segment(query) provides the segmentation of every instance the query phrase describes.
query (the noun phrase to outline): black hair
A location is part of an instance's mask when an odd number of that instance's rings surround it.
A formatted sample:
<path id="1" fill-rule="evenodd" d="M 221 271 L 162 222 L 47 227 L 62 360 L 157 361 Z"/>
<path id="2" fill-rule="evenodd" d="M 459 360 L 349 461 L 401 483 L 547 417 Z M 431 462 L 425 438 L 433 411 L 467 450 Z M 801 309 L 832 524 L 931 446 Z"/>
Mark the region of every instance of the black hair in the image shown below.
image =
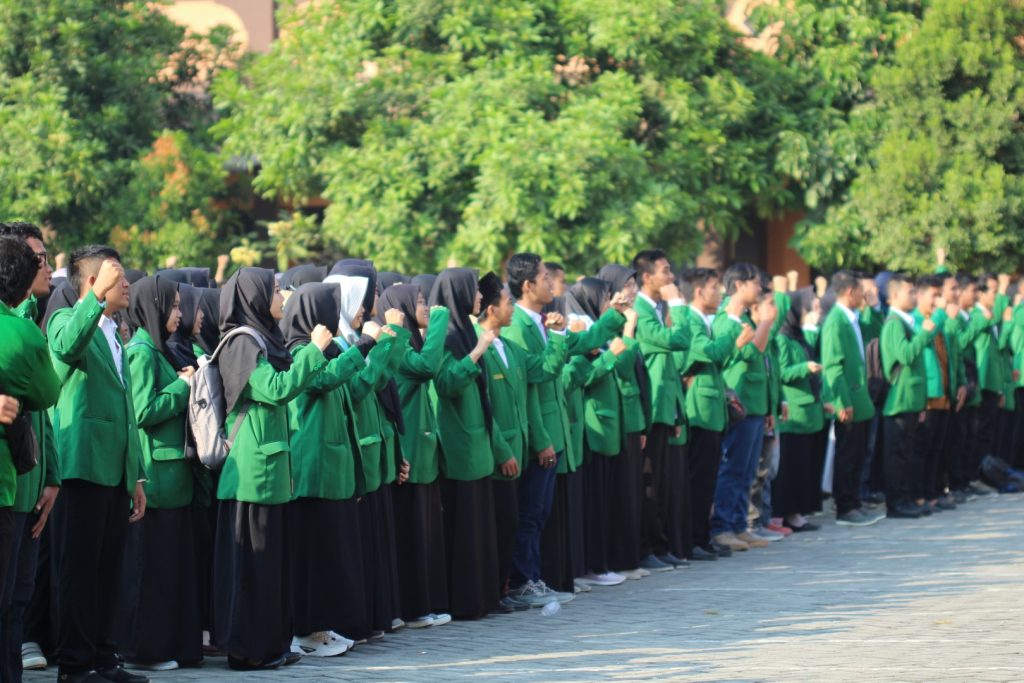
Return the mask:
<path id="1" fill-rule="evenodd" d="M 697 289 L 705 287 L 707 283 L 715 279 L 718 279 L 719 275 L 715 269 L 696 267 L 685 270 L 680 276 L 680 291 L 683 296 L 688 302 L 692 302 Z"/>
<path id="2" fill-rule="evenodd" d="M 916 285 L 918 289 L 933 288 L 942 289 L 944 283 L 948 276 L 939 274 L 928 274 L 918 278 Z"/>
<path id="3" fill-rule="evenodd" d="M 760 282 L 762 290 L 762 294 L 771 293 L 773 289 L 773 284 L 772 279 L 767 272 L 762 270 L 760 273 Z"/>
<path id="4" fill-rule="evenodd" d="M 566 272 L 566 268 L 560 263 L 551 261 L 545 261 L 544 264 L 548 271 L 555 271 Z"/>
<path id="5" fill-rule="evenodd" d="M 9 222 L 0 222 L 0 236 L 11 236 L 18 237 L 24 240 L 35 238 L 43 242 L 43 236 L 39 227 L 32 223 L 20 221 L 13 221 Z"/>
<path id="6" fill-rule="evenodd" d="M 74 250 L 70 255 L 68 267 L 68 279 L 76 294 L 80 293 L 84 278 L 95 273 L 83 273 L 83 267 L 90 262 L 101 262 L 107 259 L 121 260 L 119 254 L 114 248 L 103 245 L 87 245 Z"/>
<path id="7" fill-rule="evenodd" d="M 990 273 L 981 273 L 976 279 L 977 290 L 979 293 L 988 291 L 988 283 L 992 280 L 998 280 L 997 275 Z"/>
<path id="8" fill-rule="evenodd" d="M 540 255 L 525 252 L 515 254 L 510 258 L 506 266 L 508 277 L 508 288 L 516 300 L 522 298 L 524 284 L 537 278 L 542 262 Z"/>
<path id="9" fill-rule="evenodd" d="M 734 264 L 727 269 L 723 276 L 723 283 L 725 287 L 726 294 L 730 296 L 735 294 L 738 283 L 754 280 L 760 280 L 761 274 L 757 267 L 749 263 L 741 262 Z"/>
<path id="10" fill-rule="evenodd" d="M 970 273 L 964 271 L 960 271 L 955 275 L 958 285 L 963 289 L 965 289 L 971 285 L 976 283 L 975 277 Z"/>
<path id="11" fill-rule="evenodd" d="M 834 273 L 831 279 L 831 287 L 837 296 L 841 296 L 850 290 L 860 285 L 860 275 L 853 271 L 844 269 Z"/>
<path id="12" fill-rule="evenodd" d="M 654 274 L 657 262 L 661 260 L 668 260 L 666 252 L 660 249 L 650 249 L 639 252 L 632 261 L 632 268 L 636 271 L 638 284 L 643 284 L 643 274 Z"/>
<path id="13" fill-rule="evenodd" d="M 12 307 L 19 305 L 27 296 L 33 281 L 39 269 L 39 262 L 35 254 L 22 237 L 10 235 L 0 236 L 0 300 Z"/>

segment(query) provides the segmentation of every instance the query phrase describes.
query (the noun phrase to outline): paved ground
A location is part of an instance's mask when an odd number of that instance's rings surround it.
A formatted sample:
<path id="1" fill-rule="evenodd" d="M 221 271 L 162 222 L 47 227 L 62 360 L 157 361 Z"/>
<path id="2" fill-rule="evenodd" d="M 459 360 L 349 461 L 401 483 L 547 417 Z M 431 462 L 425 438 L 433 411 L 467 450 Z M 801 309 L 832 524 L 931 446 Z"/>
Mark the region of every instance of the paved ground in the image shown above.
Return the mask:
<path id="1" fill-rule="evenodd" d="M 866 529 L 841 528 L 827 522 L 821 532 L 797 536 L 763 549 L 582 595 L 556 615 L 547 618 L 536 611 L 416 631 L 403 631 L 333 660 L 307 660 L 285 670 L 242 675 L 227 671 L 225 659 L 212 660 L 202 669 L 153 675 L 154 681 L 364 681 L 482 680 L 547 681 L 583 680 L 792 681 L 1016 681 L 1024 677 L 1024 495 L 982 498 L 956 511 L 921 520 L 887 520 Z M 26 681 L 53 680 L 53 667 L 47 673 L 26 675 Z"/>

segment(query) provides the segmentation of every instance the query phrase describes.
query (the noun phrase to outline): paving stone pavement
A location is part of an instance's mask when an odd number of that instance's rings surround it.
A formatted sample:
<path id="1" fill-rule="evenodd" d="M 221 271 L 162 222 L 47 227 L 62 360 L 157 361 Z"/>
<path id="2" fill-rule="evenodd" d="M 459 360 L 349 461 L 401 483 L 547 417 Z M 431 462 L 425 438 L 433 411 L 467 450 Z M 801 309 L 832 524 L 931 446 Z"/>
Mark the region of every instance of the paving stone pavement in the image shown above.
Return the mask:
<path id="1" fill-rule="evenodd" d="M 838 527 L 822 516 L 823 529 L 712 563 L 705 563 L 582 595 L 553 616 L 542 616 L 539 610 L 413 631 L 405 630 L 334 659 L 308 659 L 284 670 L 242 674 L 228 671 L 225 659 L 211 659 L 204 668 L 151 675 L 154 681 L 410 681 L 501 680 L 524 681 L 612 680 L 765 681 L 1017 681 L 1024 679 L 1022 625 L 1024 612 L 1024 494 L 981 497 L 958 510 L 919 520 L 884 520 L 875 526 L 857 529 Z M 26 674 L 25 681 L 54 680 L 56 669 Z"/>

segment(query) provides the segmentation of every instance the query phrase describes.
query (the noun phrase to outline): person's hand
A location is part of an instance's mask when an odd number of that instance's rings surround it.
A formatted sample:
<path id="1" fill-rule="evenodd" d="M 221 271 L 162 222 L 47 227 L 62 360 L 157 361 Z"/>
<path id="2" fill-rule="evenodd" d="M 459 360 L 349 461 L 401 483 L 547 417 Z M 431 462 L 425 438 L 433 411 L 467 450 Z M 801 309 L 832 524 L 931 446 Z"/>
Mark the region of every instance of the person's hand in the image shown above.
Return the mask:
<path id="1" fill-rule="evenodd" d="M 381 326 L 377 323 L 373 321 L 366 321 L 362 327 L 362 334 L 369 336 L 376 341 L 378 340 L 381 333 Z"/>
<path id="2" fill-rule="evenodd" d="M 57 270 L 63 269 L 66 263 L 67 255 L 65 252 L 58 252 L 54 258 L 54 269 Z"/>
<path id="3" fill-rule="evenodd" d="M 827 290 L 828 286 L 828 280 L 824 277 L 819 275 L 815 278 L 814 283 L 816 293 L 819 298 L 823 297 Z"/>
<path id="4" fill-rule="evenodd" d="M 497 336 L 494 330 L 486 330 L 479 335 L 475 349 L 478 353 L 478 355 L 482 355 L 493 343 Z"/>
<path id="5" fill-rule="evenodd" d="M 397 481 L 399 485 L 403 484 L 409 479 L 409 475 L 411 467 L 409 462 L 403 458 L 401 464 L 397 473 Z"/>
<path id="6" fill-rule="evenodd" d="M 823 367 L 820 363 L 813 361 L 808 361 L 807 366 L 809 371 L 813 374 L 817 374 L 822 371 Z"/>
<path id="7" fill-rule="evenodd" d="M 870 284 L 864 287 L 864 302 L 869 307 L 874 307 L 878 305 L 879 301 L 878 289 L 873 280 L 872 280 Z"/>
<path id="8" fill-rule="evenodd" d="M 1002 393 L 999 398 L 998 407 L 1001 408 L 1005 407 L 1006 401 L 1006 396 Z"/>
<path id="9" fill-rule="evenodd" d="M 966 403 L 968 391 L 966 386 L 960 386 L 957 391 L 956 398 L 956 412 L 960 411 Z"/>
<path id="10" fill-rule="evenodd" d="M 991 320 L 993 317 L 993 311 L 987 309 L 981 308 L 982 313 L 986 320 Z"/>
<path id="11" fill-rule="evenodd" d="M 835 408 L 833 404 L 829 402 L 825 402 L 823 406 L 826 414 L 831 415 L 835 415 Z"/>
<path id="12" fill-rule="evenodd" d="M 918 418 L 919 424 L 923 424 L 925 423 L 927 414 L 926 411 L 921 411 L 919 414 Z"/>
<path id="13" fill-rule="evenodd" d="M 766 432 L 771 431 L 774 427 L 774 416 L 770 415 L 765 417 L 765 428 Z"/>
<path id="14" fill-rule="evenodd" d="M 168 256 L 165 260 L 165 268 L 169 269 L 173 269 L 177 266 L 178 258 L 175 254 L 171 256 Z"/>
<path id="15" fill-rule="evenodd" d="M 635 309 L 631 308 L 626 308 L 623 312 L 623 314 L 626 319 L 626 324 L 627 326 L 631 325 L 635 327 L 638 321 L 638 315 Z"/>
<path id="16" fill-rule="evenodd" d="M 382 326 L 379 330 L 379 334 L 381 334 L 392 337 L 397 337 L 397 333 L 389 326 Z"/>
<path id="17" fill-rule="evenodd" d="M 134 493 L 132 497 L 132 511 L 129 518 L 129 523 L 133 523 L 137 522 L 143 518 L 146 510 L 146 496 L 144 490 L 143 482 L 136 482 Z"/>
<path id="18" fill-rule="evenodd" d="M 315 345 L 322 351 L 326 349 L 333 340 L 333 336 L 326 326 L 322 325 L 317 325 L 313 330 L 311 334 L 311 342 Z"/>
<path id="19" fill-rule="evenodd" d="M 640 437 L 640 448 L 642 452 L 646 447 L 647 441 L 647 435 L 645 434 L 641 434 Z"/>
<path id="20" fill-rule="evenodd" d="M 930 318 L 925 318 L 922 323 L 922 327 L 924 331 L 928 332 L 932 332 L 936 326 L 934 321 Z"/>
<path id="21" fill-rule="evenodd" d="M 743 323 L 741 326 L 741 330 L 736 340 L 735 344 L 737 348 L 742 348 L 753 340 L 755 335 L 754 329 L 748 323 Z"/>
<path id="22" fill-rule="evenodd" d="M 789 412 L 788 403 L 782 402 L 780 409 L 780 419 L 784 422 L 788 421 L 789 417 Z"/>
<path id="23" fill-rule="evenodd" d="M 674 282 L 661 287 L 659 291 L 663 300 L 667 302 L 673 300 L 682 298 L 678 288 Z"/>
<path id="24" fill-rule="evenodd" d="M 403 326 L 405 318 L 405 314 L 398 309 L 392 308 L 387 310 L 386 310 L 384 315 L 385 323 L 389 325 L 394 325 L 399 327 Z"/>
<path id="25" fill-rule="evenodd" d="M 625 342 L 621 338 L 617 337 L 613 339 L 609 346 L 609 350 L 617 357 L 627 349 Z"/>
<path id="26" fill-rule="evenodd" d="M 613 295 L 610 301 L 610 306 L 621 314 L 625 314 L 625 311 L 629 309 L 630 304 L 626 296 L 621 291 Z"/>
<path id="27" fill-rule="evenodd" d="M 945 309 L 946 305 L 945 297 L 939 296 L 934 299 L 934 307 L 936 310 L 941 309 Z"/>
<path id="28" fill-rule="evenodd" d="M 1008 306 L 1003 310 L 1002 318 L 1004 322 L 1011 322 L 1013 315 L 1013 311 L 1012 307 Z"/>
<path id="29" fill-rule="evenodd" d="M 556 331 L 564 331 L 566 327 L 566 322 L 565 318 L 562 314 L 555 312 L 551 312 L 546 315 L 544 322 L 545 328 Z"/>
<path id="30" fill-rule="evenodd" d="M 511 478 L 518 476 L 519 472 L 519 468 L 517 460 L 513 457 L 504 462 L 500 467 L 500 470 L 503 476 Z"/>
<path id="31" fill-rule="evenodd" d="M 807 327 L 817 327 L 820 321 L 820 310 L 810 310 L 805 313 L 801 322 L 802 326 Z"/>
<path id="32" fill-rule="evenodd" d="M 785 275 L 774 275 L 772 278 L 772 284 L 773 290 L 777 292 L 784 293 L 788 291 L 788 281 Z"/>
<path id="33" fill-rule="evenodd" d="M 936 247 L 935 252 L 937 265 L 941 266 L 945 265 L 946 260 L 947 256 L 947 250 L 943 247 Z"/>
<path id="34" fill-rule="evenodd" d="M 1011 374 L 1012 374 L 1012 381 L 1015 383 L 1019 381 L 1020 377 L 1020 370 L 1018 369 L 1014 369 Z"/>
<path id="35" fill-rule="evenodd" d="M 586 331 L 586 322 L 581 319 L 575 319 L 570 322 L 569 327 L 569 331 L 575 333 L 581 333 Z"/>
<path id="36" fill-rule="evenodd" d="M 98 301 L 104 301 L 107 294 L 110 290 L 119 285 L 124 279 L 124 271 L 123 267 L 117 260 L 111 259 L 104 260 L 96 277 L 92 290 Z"/>
<path id="37" fill-rule="evenodd" d="M 945 308 L 946 315 L 951 319 L 955 319 L 959 315 L 960 311 L 959 303 L 955 301 L 951 301 L 946 303 Z"/>
<path id="38" fill-rule="evenodd" d="M 852 422 L 854 415 L 854 410 L 852 406 L 850 407 L 846 407 L 839 411 L 838 415 L 838 419 L 840 423 L 847 423 Z"/>
<path id="39" fill-rule="evenodd" d="M 541 467 L 547 468 L 555 465 L 556 461 L 556 455 L 553 447 L 549 446 L 538 453 L 538 461 Z"/>
<path id="40" fill-rule="evenodd" d="M 998 289 L 998 293 L 1002 294 L 1006 294 L 1010 284 L 1011 278 L 1010 274 L 1006 273 L 1000 273 L 997 275 Z"/>
<path id="41" fill-rule="evenodd" d="M 196 368 L 189 366 L 181 369 L 178 373 L 178 377 L 188 382 L 193 376 Z"/>
<path id="42" fill-rule="evenodd" d="M 17 416 L 20 410 L 20 403 L 16 398 L 5 395 L 0 395 L 0 424 L 8 425 L 13 423 Z"/>
<path id="43" fill-rule="evenodd" d="M 55 502 L 57 496 L 60 490 L 60 486 L 45 486 L 33 509 L 37 516 L 37 519 L 31 530 L 32 539 L 38 539 L 44 529 Z"/>
<path id="44" fill-rule="evenodd" d="M 787 287 L 787 291 L 796 291 L 798 288 L 798 281 L 799 275 L 796 270 L 790 270 L 786 272 Z"/>

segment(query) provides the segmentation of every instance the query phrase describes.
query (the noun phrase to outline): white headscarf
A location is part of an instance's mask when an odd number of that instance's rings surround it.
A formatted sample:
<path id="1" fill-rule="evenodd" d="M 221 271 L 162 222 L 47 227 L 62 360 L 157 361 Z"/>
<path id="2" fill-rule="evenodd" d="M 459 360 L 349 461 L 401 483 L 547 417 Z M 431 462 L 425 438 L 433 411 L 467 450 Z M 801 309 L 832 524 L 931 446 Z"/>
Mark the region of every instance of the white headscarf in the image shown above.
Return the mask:
<path id="1" fill-rule="evenodd" d="M 327 284 L 336 284 L 340 287 L 341 295 L 341 310 L 339 324 L 339 333 L 348 345 L 354 344 L 359 339 L 359 334 L 352 328 L 351 323 L 358 315 L 363 305 L 363 301 L 369 282 L 368 278 L 362 277 L 338 275 L 330 275 L 322 281 Z"/>

